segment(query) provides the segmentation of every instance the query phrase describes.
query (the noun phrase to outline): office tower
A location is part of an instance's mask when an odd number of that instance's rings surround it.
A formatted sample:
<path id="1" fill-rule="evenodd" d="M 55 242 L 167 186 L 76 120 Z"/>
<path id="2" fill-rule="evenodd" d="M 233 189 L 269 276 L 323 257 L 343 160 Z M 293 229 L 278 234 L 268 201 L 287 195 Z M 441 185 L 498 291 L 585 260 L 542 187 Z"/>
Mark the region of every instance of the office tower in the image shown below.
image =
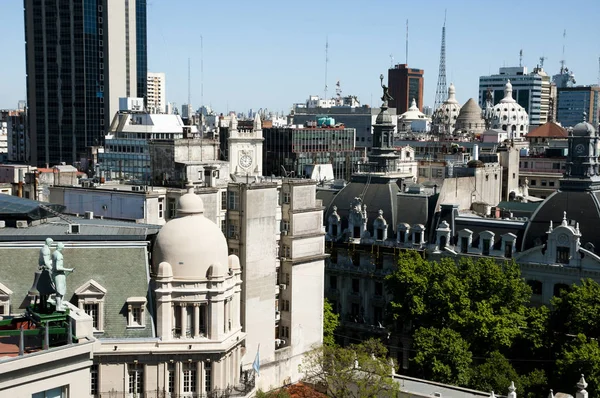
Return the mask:
<path id="1" fill-rule="evenodd" d="M 600 122 L 600 87 L 596 86 L 580 86 L 576 87 L 566 87 L 558 89 L 558 95 L 556 119 L 564 127 L 572 127 L 585 120 L 583 115 L 585 112 L 586 116 L 585 121 L 590 123 L 594 126 L 598 126 Z"/>
<path id="2" fill-rule="evenodd" d="M 409 68 L 407 64 L 398 64 L 388 70 L 388 75 L 389 93 L 393 98 L 389 103 L 390 108 L 395 108 L 398 115 L 402 114 L 409 109 L 412 99 L 415 99 L 418 108 L 423 109 L 423 79 L 424 71 L 420 69 Z"/>
<path id="3" fill-rule="evenodd" d="M 147 85 L 146 108 L 149 113 L 166 113 L 166 101 L 165 97 L 166 93 L 165 80 L 165 74 L 156 72 L 147 72 Z"/>
<path id="4" fill-rule="evenodd" d="M 146 12 L 147 0 L 136 0 L 136 54 L 137 76 L 137 98 L 146 98 L 147 96 L 147 47 L 147 22 Z"/>
<path id="5" fill-rule="evenodd" d="M 145 63 L 146 47 L 138 48 L 139 41 L 145 43 L 145 22 L 138 25 L 138 21 L 145 20 L 145 0 L 112 1 L 104 0 L 73 0 L 69 2 L 60 2 L 52 0 L 25 0 L 25 25 L 28 107 L 31 154 L 30 162 L 37 166 L 53 165 L 61 163 L 75 164 L 90 145 L 101 145 L 110 121 L 119 108 L 119 97 L 138 97 L 138 57 Z"/>

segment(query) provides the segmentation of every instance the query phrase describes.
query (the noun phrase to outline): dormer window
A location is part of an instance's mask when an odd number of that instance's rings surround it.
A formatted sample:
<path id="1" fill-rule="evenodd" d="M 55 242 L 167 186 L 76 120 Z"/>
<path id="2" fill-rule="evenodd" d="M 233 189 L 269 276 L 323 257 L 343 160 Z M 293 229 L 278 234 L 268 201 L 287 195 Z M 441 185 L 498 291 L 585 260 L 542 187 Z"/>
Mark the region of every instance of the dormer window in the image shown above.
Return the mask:
<path id="1" fill-rule="evenodd" d="M 105 297 L 107 290 L 97 282 L 92 279 L 74 291 L 78 299 L 78 307 L 86 312 L 92 319 L 93 328 L 95 332 L 103 332 L 104 320 L 104 307 Z"/>
<path id="2" fill-rule="evenodd" d="M 145 297 L 131 297 L 127 299 L 128 319 L 127 328 L 145 328 L 145 309 L 147 301 Z"/>
<path id="3" fill-rule="evenodd" d="M 10 315 L 10 297 L 13 292 L 0 282 L 0 319 L 2 319 L 2 316 L 6 315 Z"/>
<path id="4" fill-rule="evenodd" d="M 353 237 L 358 239 L 359 237 L 360 239 L 360 226 L 354 226 L 353 235 Z"/>
<path id="5" fill-rule="evenodd" d="M 489 238 L 482 240 L 482 254 L 485 255 L 489 255 L 490 253 L 490 249 L 491 243 Z"/>

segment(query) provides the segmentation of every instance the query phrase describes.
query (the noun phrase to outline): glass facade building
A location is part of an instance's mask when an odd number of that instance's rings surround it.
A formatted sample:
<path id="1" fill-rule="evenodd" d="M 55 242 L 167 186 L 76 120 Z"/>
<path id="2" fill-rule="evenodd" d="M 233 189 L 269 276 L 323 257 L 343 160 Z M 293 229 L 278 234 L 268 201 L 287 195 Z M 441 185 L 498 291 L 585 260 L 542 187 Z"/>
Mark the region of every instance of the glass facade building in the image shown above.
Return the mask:
<path id="1" fill-rule="evenodd" d="M 67 1 L 45 0 L 24 0 L 28 112 L 28 126 L 30 141 L 30 163 L 37 166 L 51 166 L 63 163 L 76 165 L 79 160 L 87 155 L 88 147 L 102 145 L 112 115 L 109 93 L 111 74 L 117 77 L 129 74 L 128 63 L 119 64 L 118 57 L 127 58 L 119 49 L 110 51 L 108 29 L 115 30 L 115 35 L 120 36 L 121 30 L 129 30 L 129 20 L 108 21 L 109 7 L 116 9 L 109 15 L 120 15 L 123 7 L 127 10 L 135 5 L 136 19 L 136 34 L 136 42 L 143 42 L 143 47 L 137 51 L 137 57 L 142 59 L 141 65 L 135 64 L 136 68 L 146 68 L 146 1 L 110 2 L 106 0 L 75 0 Z M 113 97 L 125 91 L 117 82 Z M 118 66 L 109 68 L 109 59 Z M 137 93 L 127 91 L 132 97 Z M 142 79 L 145 85 L 145 72 Z M 127 70 L 119 70 L 120 66 Z"/>
<path id="2" fill-rule="evenodd" d="M 284 167 L 287 173 L 292 172 L 298 177 L 305 176 L 307 167 L 314 164 L 332 164 L 334 177 L 338 179 L 348 179 L 351 174 L 356 171 L 356 166 L 364 154 L 364 150 L 355 150 L 355 129 L 342 127 L 331 128 L 303 127 L 282 127 L 280 128 L 263 128 L 263 136 L 265 140 L 263 146 L 263 174 L 281 176 Z"/>
<path id="3" fill-rule="evenodd" d="M 147 0 L 136 0 L 136 39 L 137 69 L 137 97 L 146 99 L 147 95 L 147 17 Z"/>
<path id="4" fill-rule="evenodd" d="M 597 126 L 600 121 L 599 114 L 599 103 L 600 87 L 596 86 L 581 86 L 583 87 L 560 88 L 558 91 L 557 116 L 557 120 L 564 127 L 572 127 L 583 120 L 583 113 L 587 113 L 587 121 L 594 126 Z"/>

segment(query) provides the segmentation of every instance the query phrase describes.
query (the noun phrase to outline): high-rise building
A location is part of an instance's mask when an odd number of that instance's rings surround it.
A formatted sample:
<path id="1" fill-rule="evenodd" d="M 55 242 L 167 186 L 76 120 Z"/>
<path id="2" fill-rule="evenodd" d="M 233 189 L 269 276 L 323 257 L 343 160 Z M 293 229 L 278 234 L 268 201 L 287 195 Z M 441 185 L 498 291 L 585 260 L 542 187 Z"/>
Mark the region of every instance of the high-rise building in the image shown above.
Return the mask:
<path id="1" fill-rule="evenodd" d="M 424 71 L 420 69 L 409 68 L 407 64 L 398 64 L 388 70 L 388 75 L 389 93 L 393 98 L 389 103 L 390 108 L 396 108 L 396 113 L 399 115 L 405 112 L 409 109 L 412 99 L 415 99 L 418 108 L 423 109 L 423 99 L 424 81 L 423 79 Z"/>
<path id="2" fill-rule="evenodd" d="M 558 95 L 556 119 L 564 127 L 570 127 L 574 126 L 583 120 L 583 113 L 586 113 L 587 117 L 586 121 L 596 127 L 600 121 L 600 86 L 579 86 L 577 87 L 570 87 L 558 88 Z"/>
<path id="3" fill-rule="evenodd" d="M 166 113 L 166 100 L 165 73 L 159 72 L 147 72 L 147 86 L 146 107 L 149 113 Z"/>
<path id="4" fill-rule="evenodd" d="M 26 113 L 24 109 L 22 110 L 0 110 L 0 124 L 3 130 L 6 127 L 7 160 L 18 162 L 27 162 L 28 140 L 26 132 L 27 125 L 26 120 Z M 0 142 L 0 152 L 1 150 L 2 143 Z M 0 141 L 1 141 L 3 137 L 0 135 Z"/>
<path id="5" fill-rule="evenodd" d="M 31 163 L 40 166 L 58 164 L 62 162 L 75 164 L 89 146 L 102 144 L 103 138 L 112 118 L 118 110 L 120 97 L 138 97 L 138 87 L 143 86 L 138 80 L 138 67 L 144 69 L 146 60 L 145 31 L 145 0 L 132 0 L 121 2 L 74 0 L 68 3 L 48 0 L 24 0 L 29 131 L 31 146 Z M 145 83 L 145 72 L 142 77 Z"/>
<path id="6" fill-rule="evenodd" d="M 481 76 L 479 80 L 479 104 L 482 108 L 486 107 L 487 94 L 489 90 L 492 96 L 493 104 L 499 103 L 504 97 L 504 91 L 506 83 L 510 80 L 513 90 L 513 97 L 519 105 L 523 107 L 529 116 L 529 121 L 532 126 L 542 125 L 548 121 L 548 115 L 550 110 L 551 86 L 551 80 L 541 67 L 534 68 L 533 72 L 528 73 L 527 67 L 521 66 L 517 67 L 501 67 L 498 74 L 487 76 Z"/>
<path id="7" fill-rule="evenodd" d="M 137 76 L 137 97 L 143 98 L 147 98 L 147 84 L 146 77 L 148 72 L 147 67 L 147 16 L 146 14 L 147 0 L 136 0 L 136 54 Z"/>

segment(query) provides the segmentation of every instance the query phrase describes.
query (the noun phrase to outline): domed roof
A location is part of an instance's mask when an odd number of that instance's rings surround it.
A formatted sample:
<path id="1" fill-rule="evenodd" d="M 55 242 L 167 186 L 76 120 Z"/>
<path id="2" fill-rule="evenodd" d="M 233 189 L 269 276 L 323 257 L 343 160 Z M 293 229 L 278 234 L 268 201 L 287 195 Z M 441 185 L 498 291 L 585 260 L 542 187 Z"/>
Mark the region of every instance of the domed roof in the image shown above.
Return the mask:
<path id="1" fill-rule="evenodd" d="M 434 119 L 434 123 L 440 125 L 444 125 L 448 127 L 448 133 L 451 133 L 453 130 L 458 116 L 461 109 L 459 102 L 455 99 L 455 87 L 452 82 L 448 89 L 448 98 L 442 104 L 435 112 Z"/>
<path id="2" fill-rule="evenodd" d="M 583 112 L 583 121 L 577 124 L 573 127 L 572 134 L 575 136 L 594 136 L 596 132 L 594 128 L 591 124 L 587 122 L 587 114 Z"/>
<path id="3" fill-rule="evenodd" d="M 416 104 L 416 100 L 413 97 L 411 104 L 411 105 L 408 110 L 399 116 L 399 121 L 403 122 L 407 122 L 419 120 L 427 120 L 428 118 L 427 116 L 420 111 Z"/>
<path id="4" fill-rule="evenodd" d="M 171 265 L 173 279 L 192 280 L 205 280 L 207 276 L 216 277 L 222 276 L 227 272 L 228 262 L 228 249 L 226 239 L 219 227 L 203 215 L 203 203 L 200 197 L 194 194 L 193 188 L 189 187 L 188 192 L 180 198 L 177 213 L 178 217 L 169 221 L 161 228 L 155 243 L 153 253 L 153 263 L 155 272 L 166 270 L 165 265 L 158 266 L 165 261 Z"/>
<path id="5" fill-rule="evenodd" d="M 547 238 L 546 232 L 552 220 L 556 224 L 560 224 L 566 211 L 568 219 L 578 222 L 582 236 L 581 240 L 582 244 L 590 242 L 597 248 L 600 248 L 600 234 L 596 234 L 600 220 L 600 192 L 596 191 L 578 191 L 558 190 L 549 196 L 536 210 L 533 214 L 528 224 L 524 237 L 522 250 L 526 250 L 535 246 L 541 242 L 545 242 Z"/>
<path id="6" fill-rule="evenodd" d="M 470 98 L 462 107 L 459 114 L 457 119 L 467 119 L 478 120 L 482 119 L 482 110 L 474 99 Z"/>
<path id="7" fill-rule="evenodd" d="M 380 113 L 377 115 L 375 123 L 378 124 L 393 124 L 393 120 L 391 115 L 390 114 L 387 109 L 389 108 L 385 107 L 382 107 Z"/>
<path id="8" fill-rule="evenodd" d="M 492 129 L 501 129 L 509 132 L 514 131 L 522 135 L 526 134 L 529 126 L 529 118 L 527 113 L 523 107 L 516 102 L 512 95 L 512 85 L 509 79 L 505 85 L 505 96 L 501 101 L 492 108 L 491 116 L 492 118 Z"/>

